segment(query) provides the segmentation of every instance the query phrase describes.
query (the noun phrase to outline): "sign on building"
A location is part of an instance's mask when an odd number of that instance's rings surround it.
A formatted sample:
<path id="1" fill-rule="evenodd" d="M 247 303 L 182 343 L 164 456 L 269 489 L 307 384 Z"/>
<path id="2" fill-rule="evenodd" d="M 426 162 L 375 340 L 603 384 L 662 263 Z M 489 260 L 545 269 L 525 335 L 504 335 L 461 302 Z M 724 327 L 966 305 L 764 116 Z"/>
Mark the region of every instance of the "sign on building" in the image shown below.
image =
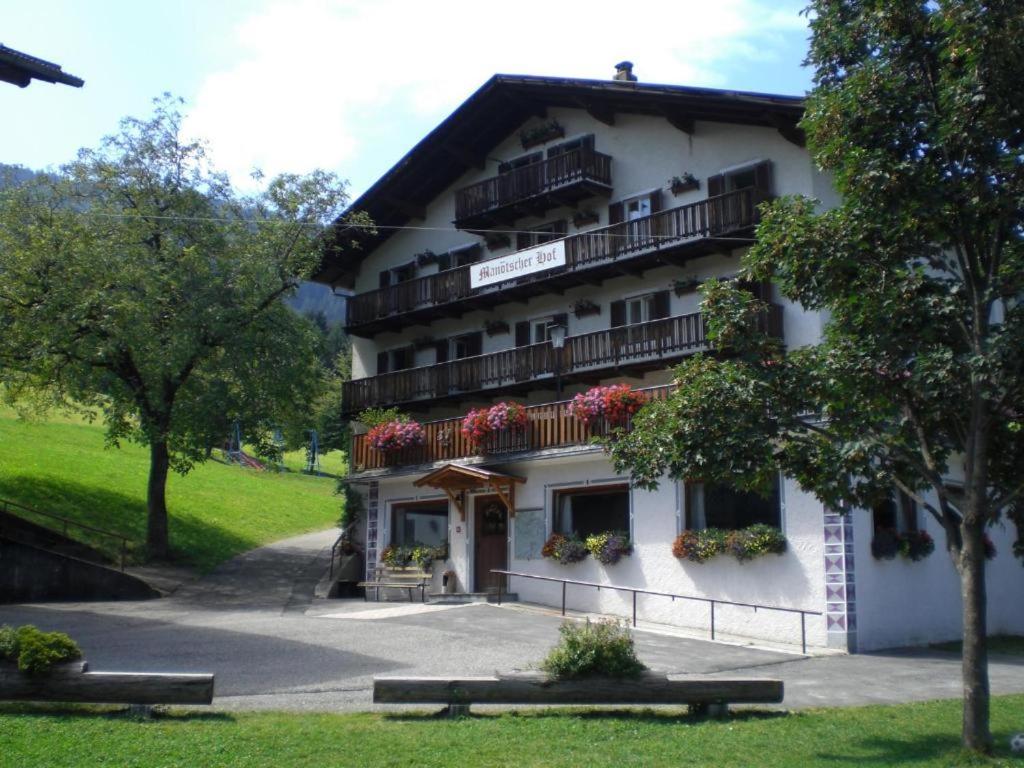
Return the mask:
<path id="1" fill-rule="evenodd" d="M 563 266 L 566 264 L 564 240 L 556 240 L 534 248 L 524 250 L 508 255 L 472 264 L 470 268 L 470 287 L 474 289 L 484 286 L 516 279 L 523 276 Z"/>

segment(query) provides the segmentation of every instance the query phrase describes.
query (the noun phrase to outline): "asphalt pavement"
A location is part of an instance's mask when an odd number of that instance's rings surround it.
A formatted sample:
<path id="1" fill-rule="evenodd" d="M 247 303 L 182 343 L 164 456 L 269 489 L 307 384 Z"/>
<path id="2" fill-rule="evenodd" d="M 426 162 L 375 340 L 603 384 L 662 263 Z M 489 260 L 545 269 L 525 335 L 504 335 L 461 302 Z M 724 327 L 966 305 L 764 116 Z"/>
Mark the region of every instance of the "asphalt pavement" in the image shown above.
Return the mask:
<path id="1" fill-rule="evenodd" d="M 64 630 L 77 640 L 93 670 L 214 672 L 216 676 L 215 706 L 223 709 L 370 710 L 373 675 L 480 675 L 532 668 L 556 641 L 561 618 L 553 611 L 530 606 L 481 604 L 446 606 L 412 603 L 314 599 L 314 587 L 324 572 L 335 529 L 283 541 L 237 557 L 204 578 L 180 584 L 169 598 L 140 602 L 76 603 L 0 606 L 0 624 L 33 623 L 45 630 Z M 782 678 L 786 687 L 785 707 L 838 706 L 958 697 L 960 693 L 960 659 L 953 654 L 917 649 L 847 656 L 834 654 L 808 657 L 772 649 L 717 643 L 655 631 L 639 630 L 635 633 L 638 655 L 652 669 L 681 677 L 696 675 Z M 992 657 L 990 672 L 993 693 L 1024 692 L 1024 658 Z"/>

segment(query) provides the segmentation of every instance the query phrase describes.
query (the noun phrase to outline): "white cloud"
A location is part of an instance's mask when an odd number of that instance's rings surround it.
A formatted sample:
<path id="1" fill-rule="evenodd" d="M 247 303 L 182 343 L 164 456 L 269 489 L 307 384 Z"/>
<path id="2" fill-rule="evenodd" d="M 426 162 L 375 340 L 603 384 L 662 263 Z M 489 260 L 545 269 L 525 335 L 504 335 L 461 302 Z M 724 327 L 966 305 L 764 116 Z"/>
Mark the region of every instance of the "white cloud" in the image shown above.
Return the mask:
<path id="1" fill-rule="evenodd" d="M 441 119 L 495 72 L 603 78 L 612 75 L 612 65 L 625 57 L 637 62 L 637 73 L 643 81 L 714 86 L 723 84 L 721 69 L 737 59 L 754 60 L 772 57 L 761 45 L 766 36 L 806 26 L 795 3 L 787 14 L 778 2 L 750 0 L 679 0 L 636 4 L 593 2 L 585 4 L 531 0 L 497 3 L 461 0 L 441 0 L 431 3 L 396 0 L 306 0 L 302 2 L 270 2 L 236 29 L 237 65 L 209 76 L 198 90 L 185 129 L 209 139 L 216 163 L 241 183 L 256 166 L 269 173 L 341 167 L 358 152 L 371 151 L 375 135 L 403 117 Z M 407 147 L 420 137 L 419 131 L 408 137 Z"/>

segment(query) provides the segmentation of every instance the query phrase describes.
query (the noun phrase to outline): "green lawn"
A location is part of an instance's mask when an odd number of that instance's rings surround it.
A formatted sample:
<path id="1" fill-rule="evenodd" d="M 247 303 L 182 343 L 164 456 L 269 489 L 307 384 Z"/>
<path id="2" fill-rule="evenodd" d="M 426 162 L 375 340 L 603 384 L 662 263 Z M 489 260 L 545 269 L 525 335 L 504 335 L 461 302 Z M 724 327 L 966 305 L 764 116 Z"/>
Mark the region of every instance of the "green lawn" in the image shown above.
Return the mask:
<path id="1" fill-rule="evenodd" d="M 105 449 L 102 427 L 74 417 L 56 415 L 43 422 L 24 422 L 7 409 L 0 410 L 0 498 L 8 499 L 131 537 L 131 558 L 141 560 L 145 535 L 145 493 L 149 458 L 146 448 L 126 443 L 119 449 Z M 334 495 L 335 479 L 291 473 L 258 472 L 212 461 L 197 467 L 185 477 L 172 473 L 167 487 L 172 547 L 183 562 L 205 571 L 235 554 L 278 539 L 332 526 L 340 515 L 340 497 Z M 111 552 L 117 550 L 107 539 L 81 534 L 82 540 Z"/>
<path id="2" fill-rule="evenodd" d="M 0 709 L 0 764 L 22 767 L 115 766 L 122 768 L 261 766 L 327 768 L 331 766 L 487 766 L 573 768 L 685 766 L 897 766 L 1024 766 L 1024 758 L 1010 757 L 1007 742 L 1010 734 L 1024 728 L 1024 695 L 995 698 L 991 720 L 998 744 L 994 759 L 974 759 L 958 750 L 960 702 L 947 701 L 897 706 L 818 710 L 794 714 L 743 713 L 721 721 L 703 721 L 664 711 L 608 712 L 554 710 L 475 716 L 452 721 L 423 714 L 384 714 L 178 713 L 143 722 L 98 710 L 44 709 L 12 705 Z"/>
<path id="3" fill-rule="evenodd" d="M 320 456 L 320 473 L 337 477 L 347 474 L 347 459 L 344 451 L 334 450 Z M 289 470 L 295 472 L 300 472 L 304 470 L 306 465 L 306 452 L 303 448 L 285 453 L 283 458 L 285 467 Z"/>
<path id="4" fill-rule="evenodd" d="M 1014 635 L 993 635 L 988 638 L 988 649 L 990 654 L 995 654 L 1024 656 L 1024 636 Z M 933 644 L 933 648 L 960 654 L 962 645 L 961 641 L 951 641 L 949 642 Z M 1024 731 L 1024 723 L 1020 729 Z"/>

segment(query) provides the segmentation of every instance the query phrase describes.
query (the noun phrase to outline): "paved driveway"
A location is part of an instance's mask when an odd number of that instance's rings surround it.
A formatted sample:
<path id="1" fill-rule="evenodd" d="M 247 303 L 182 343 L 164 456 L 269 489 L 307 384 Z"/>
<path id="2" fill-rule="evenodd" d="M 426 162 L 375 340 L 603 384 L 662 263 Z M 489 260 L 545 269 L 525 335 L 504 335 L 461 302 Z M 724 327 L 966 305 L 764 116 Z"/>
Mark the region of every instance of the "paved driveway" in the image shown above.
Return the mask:
<path id="1" fill-rule="evenodd" d="M 94 670 L 207 671 L 216 673 L 216 705 L 222 708 L 316 710 L 371 709 L 372 678 L 375 674 L 468 675 L 527 668 L 536 663 L 556 640 L 560 617 L 552 612 L 515 606 L 441 606 L 353 601 L 314 601 L 312 597 L 334 530 L 280 542 L 235 559 L 204 579 L 181 586 L 171 598 L 142 602 L 0 606 L 0 623 L 33 623 L 44 629 L 64 630 L 77 639 Z M 786 681 L 786 707 L 874 703 L 953 697 L 960 695 L 959 659 L 949 654 L 919 651 L 806 658 L 776 651 L 734 646 L 642 631 L 635 634 L 639 656 L 653 669 L 676 675 L 708 674 L 721 676 L 778 677 Z M 994 693 L 1024 692 L 1024 660 L 1005 658 L 992 661 L 991 676 Z"/>

